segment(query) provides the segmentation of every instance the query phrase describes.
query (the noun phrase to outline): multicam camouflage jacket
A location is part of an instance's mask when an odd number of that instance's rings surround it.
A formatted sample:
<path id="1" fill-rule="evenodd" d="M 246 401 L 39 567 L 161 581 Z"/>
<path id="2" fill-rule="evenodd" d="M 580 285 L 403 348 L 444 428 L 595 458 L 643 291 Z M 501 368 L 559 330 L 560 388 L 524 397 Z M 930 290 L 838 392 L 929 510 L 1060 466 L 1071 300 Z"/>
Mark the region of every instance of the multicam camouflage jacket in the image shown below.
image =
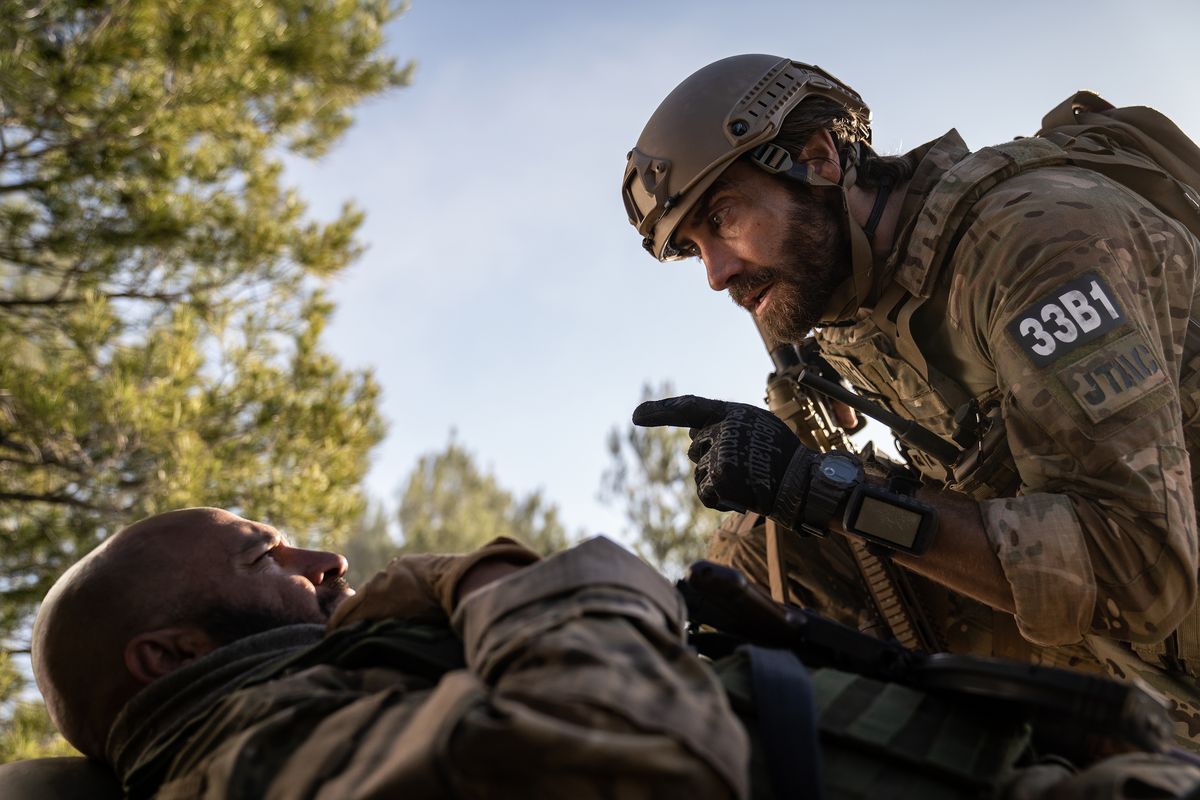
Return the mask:
<path id="1" fill-rule="evenodd" d="M 881 309 L 863 310 L 851 325 L 824 327 L 817 333 L 823 355 L 859 392 L 950 440 L 972 418 L 1003 427 L 989 448 L 957 471 L 917 451 L 908 454 L 928 481 L 978 497 L 985 527 L 1014 593 L 1015 620 L 914 576 L 914 583 L 947 649 L 1143 676 L 1172 700 L 1182 737 L 1200 736 L 1200 702 L 1194 677 L 1200 674 L 1200 620 L 1194 612 L 1197 584 L 1196 514 L 1189 451 L 1200 451 L 1200 354 L 1195 346 L 1197 273 L 1200 244 L 1185 228 L 1124 187 L 1094 172 L 1069 165 L 1050 143 L 1032 138 L 971 153 L 954 131 L 906 155 L 916 168 L 902 206 L 895 246 L 878 278 Z M 793 565 L 813 556 L 834 566 L 825 576 L 800 577 L 797 594 L 842 608 L 833 615 L 867 628 L 876 623 L 851 564 L 828 543 L 794 543 Z M 728 527 L 714 544 L 727 561 L 755 562 Z"/>
<path id="2" fill-rule="evenodd" d="M 232 643 L 163 678 L 133 698 L 113 727 L 107 750 L 128 797 L 215 798 L 631 797 L 727 798 L 748 796 L 748 742 L 715 676 L 685 647 L 683 602 L 668 583 L 633 556 L 605 539 L 594 539 L 468 596 L 447 628 L 392 619 L 337 629 L 324 636 L 320 626 L 291 626 Z"/>
<path id="3" fill-rule="evenodd" d="M 129 798 L 329 798 L 671 798 L 748 797 L 754 800 L 814 796 L 838 800 L 897 796 L 962 800 L 990 796 L 1019 800 L 1091 798 L 1175 797 L 1200 784 L 1200 768 L 1165 755 L 1139 752 L 1090 764 L 1078 773 L 1061 758 L 1038 761 L 1027 717 L 1008 702 L 976 702 L 829 668 L 806 671 L 788 651 L 739 650 L 710 664 L 693 653 L 684 643 L 681 597 L 639 560 L 605 540 L 592 540 L 467 597 L 448 625 L 392 617 L 367 620 L 328 631 L 317 625 L 289 626 L 236 641 L 168 675 L 132 699 L 111 731 L 106 752 Z M 786 714 L 782 729 L 761 723 L 796 690 L 811 695 L 807 718 Z M 753 663 L 766 652 L 791 659 L 793 667 L 772 679 L 765 699 Z M 775 791 L 779 764 L 787 771 L 793 791 Z M 820 732 L 816 737 L 796 739 L 792 727 Z M 368 583 L 364 595 L 389 584 L 387 580 Z M 376 596 L 377 607 L 394 606 L 394 598 Z"/>

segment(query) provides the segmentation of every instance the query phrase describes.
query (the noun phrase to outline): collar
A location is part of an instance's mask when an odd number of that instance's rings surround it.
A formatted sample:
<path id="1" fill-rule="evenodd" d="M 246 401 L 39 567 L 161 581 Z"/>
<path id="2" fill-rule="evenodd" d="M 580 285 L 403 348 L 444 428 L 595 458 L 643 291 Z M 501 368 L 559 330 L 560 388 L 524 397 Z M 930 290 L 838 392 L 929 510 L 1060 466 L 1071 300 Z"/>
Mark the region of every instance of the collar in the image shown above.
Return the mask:
<path id="1" fill-rule="evenodd" d="M 880 273 L 877 291 L 881 291 L 890 283 L 910 245 L 911 238 L 919 216 L 932 190 L 940 183 L 947 172 L 968 156 L 971 152 L 957 130 L 952 129 L 941 137 L 926 143 L 905 154 L 902 158 L 912 164 L 914 169 L 902 203 L 892 248 Z M 924 264 L 924 269 L 928 270 L 933 264 Z"/>
<path id="2" fill-rule="evenodd" d="M 294 654 L 321 641 L 324 634 L 324 625 L 302 624 L 282 627 L 240 639 L 218 649 L 163 677 L 146 687 L 131 699 L 117 717 L 110 732 L 106 749 L 107 759 L 127 785 L 133 773 L 149 766 L 163 753 L 170 750 L 175 738 L 190 731 L 188 723 L 246 681 L 248 676 L 268 663 Z"/>

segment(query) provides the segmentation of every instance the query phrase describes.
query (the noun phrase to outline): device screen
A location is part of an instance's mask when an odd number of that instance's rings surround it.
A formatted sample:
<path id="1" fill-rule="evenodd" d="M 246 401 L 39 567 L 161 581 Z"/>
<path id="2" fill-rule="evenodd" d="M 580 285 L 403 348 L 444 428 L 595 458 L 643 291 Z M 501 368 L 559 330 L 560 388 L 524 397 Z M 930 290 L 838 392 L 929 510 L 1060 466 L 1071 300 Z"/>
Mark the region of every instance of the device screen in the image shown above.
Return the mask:
<path id="1" fill-rule="evenodd" d="M 919 513 L 904 509 L 869 496 L 864 496 L 855 524 L 857 531 L 906 548 L 911 548 L 919 530 L 922 517 Z"/>

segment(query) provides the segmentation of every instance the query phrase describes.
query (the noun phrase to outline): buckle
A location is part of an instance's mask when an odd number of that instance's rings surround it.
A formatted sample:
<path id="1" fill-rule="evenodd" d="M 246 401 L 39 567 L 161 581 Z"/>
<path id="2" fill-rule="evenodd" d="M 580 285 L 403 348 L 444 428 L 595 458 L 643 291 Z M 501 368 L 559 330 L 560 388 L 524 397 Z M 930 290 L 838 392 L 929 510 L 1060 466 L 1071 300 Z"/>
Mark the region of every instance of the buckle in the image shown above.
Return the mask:
<path id="1" fill-rule="evenodd" d="M 787 172 L 793 167 L 792 157 L 786 149 L 768 141 L 754 149 L 751 154 L 751 160 L 766 171 L 773 173 Z"/>

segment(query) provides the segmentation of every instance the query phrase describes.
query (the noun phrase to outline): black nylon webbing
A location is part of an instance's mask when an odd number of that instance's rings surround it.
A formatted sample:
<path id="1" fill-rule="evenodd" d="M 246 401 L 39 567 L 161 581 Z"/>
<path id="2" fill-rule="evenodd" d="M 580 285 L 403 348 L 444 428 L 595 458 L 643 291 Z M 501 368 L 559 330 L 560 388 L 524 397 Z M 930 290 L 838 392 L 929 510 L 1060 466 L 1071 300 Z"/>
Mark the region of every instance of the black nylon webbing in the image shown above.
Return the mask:
<path id="1" fill-rule="evenodd" d="M 816 707 L 812 685 L 806 669 L 792 651 L 745 646 L 744 650 L 749 658 L 760 735 L 774 796 L 780 800 L 795 798 L 822 800 L 821 755 L 816 723 Z"/>

